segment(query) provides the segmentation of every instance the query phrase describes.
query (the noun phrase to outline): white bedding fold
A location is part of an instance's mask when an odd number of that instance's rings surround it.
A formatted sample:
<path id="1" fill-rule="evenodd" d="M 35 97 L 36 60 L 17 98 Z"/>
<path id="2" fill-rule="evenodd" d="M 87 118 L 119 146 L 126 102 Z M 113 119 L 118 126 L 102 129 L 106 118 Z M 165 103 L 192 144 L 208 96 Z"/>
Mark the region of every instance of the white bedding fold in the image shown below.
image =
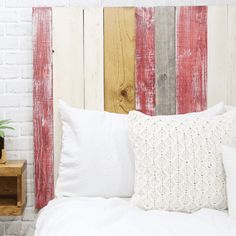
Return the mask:
<path id="1" fill-rule="evenodd" d="M 226 213 L 214 210 L 207 209 L 203 209 L 192 214 L 168 212 L 154 210 L 150 211 L 144 211 L 132 205 L 129 199 L 115 198 L 110 199 L 96 198 L 62 198 L 51 201 L 40 213 L 37 222 L 35 236 L 236 236 L 236 224 Z"/>

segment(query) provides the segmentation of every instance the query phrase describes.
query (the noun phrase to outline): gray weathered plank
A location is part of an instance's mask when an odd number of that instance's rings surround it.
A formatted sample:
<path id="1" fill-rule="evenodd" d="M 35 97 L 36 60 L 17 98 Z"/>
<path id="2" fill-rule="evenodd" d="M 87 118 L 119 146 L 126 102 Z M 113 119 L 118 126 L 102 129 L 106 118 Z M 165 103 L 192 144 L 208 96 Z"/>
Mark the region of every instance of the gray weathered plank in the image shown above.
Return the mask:
<path id="1" fill-rule="evenodd" d="M 156 81 L 156 113 L 159 115 L 167 115 L 176 113 L 176 83 L 175 60 L 175 7 L 156 7 L 155 10 L 155 59 Z"/>

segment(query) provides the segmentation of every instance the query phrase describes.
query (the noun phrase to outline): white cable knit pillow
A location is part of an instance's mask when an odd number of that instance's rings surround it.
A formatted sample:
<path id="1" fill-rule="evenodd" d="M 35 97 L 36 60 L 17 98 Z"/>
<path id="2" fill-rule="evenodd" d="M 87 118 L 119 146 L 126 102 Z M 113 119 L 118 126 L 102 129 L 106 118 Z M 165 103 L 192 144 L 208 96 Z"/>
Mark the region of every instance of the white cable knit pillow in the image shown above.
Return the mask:
<path id="1" fill-rule="evenodd" d="M 158 209 L 172 211 L 193 212 L 202 208 L 210 208 L 222 210 L 227 208 L 225 175 L 222 160 L 222 156 L 220 148 L 220 143 L 231 145 L 236 144 L 236 111 L 231 111 L 219 116 L 213 118 L 187 117 L 183 117 L 179 119 L 165 118 L 160 116 L 152 117 L 134 111 L 129 113 L 129 136 L 132 143 L 135 155 L 135 180 L 133 200 L 134 204 L 145 209 Z"/>

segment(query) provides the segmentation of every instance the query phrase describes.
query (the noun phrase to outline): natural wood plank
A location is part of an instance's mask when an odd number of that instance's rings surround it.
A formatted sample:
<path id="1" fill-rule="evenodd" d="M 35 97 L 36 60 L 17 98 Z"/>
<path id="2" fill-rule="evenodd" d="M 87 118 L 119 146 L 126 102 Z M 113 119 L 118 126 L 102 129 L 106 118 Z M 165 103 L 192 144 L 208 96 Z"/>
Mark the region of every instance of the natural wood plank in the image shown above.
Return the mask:
<path id="1" fill-rule="evenodd" d="M 21 215 L 24 209 L 26 201 L 26 190 L 24 186 L 25 186 L 26 176 L 26 161 L 9 161 L 5 164 L 0 165 L 0 215 L 9 215 L 7 216 Z"/>
<path id="2" fill-rule="evenodd" d="M 27 175 L 27 169 L 25 169 L 22 174 L 21 177 L 21 198 L 22 200 L 20 206 L 24 207 L 26 205 L 27 199 L 27 187 L 26 183 Z"/>
<path id="3" fill-rule="evenodd" d="M 177 7 L 177 11 L 176 46 L 177 46 L 176 53 L 176 97 L 177 113 L 185 113 L 197 111 L 200 111 L 206 108 L 207 104 L 207 95 L 206 97 L 207 85 L 207 7 Z"/>
<path id="4" fill-rule="evenodd" d="M 2 177 L 1 175 L 0 180 L 0 195 L 12 195 L 17 194 L 17 177 L 15 176 L 10 176 Z"/>
<path id="5" fill-rule="evenodd" d="M 54 195 L 53 174 L 53 109 L 52 86 L 52 59 L 51 55 L 52 51 L 52 38 L 51 31 L 52 27 L 51 16 L 51 8 L 33 8 L 33 66 L 34 70 L 33 77 L 33 110 L 34 136 L 35 180 L 36 208 L 40 208 L 46 205 L 48 201 L 52 199 Z"/>
<path id="6" fill-rule="evenodd" d="M 19 174 L 17 177 L 17 201 L 16 205 L 19 206 L 20 206 L 22 202 L 21 189 L 21 177 Z"/>
<path id="7" fill-rule="evenodd" d="M 0 176 L 17 176 L 21 174 L 22 174 L 22 173 L 26 167 L 26 162 L 22 160 L 17 161 L 9 160 L 8 160 L 6 164 L 4 164 L 0 165 Z"/>
<path id="8" fill-rule="evenodd" d="M 19 207 L 12 205 L 15 201 L 13 198 L 12 201 L 9 201 L 5 202 L 5 205 L 0 205 L 0 215 L 3 216 L 19 216 L 23 214 L 24 209 L 21 207 Z"/>
<path id="9" fill-rule="evenodd" d="M 156 83 L 156 113 L 159 115 L 165 115 L 176 114 L 176 76 L 175 71 L 176 67 L 175 62 L 175 7 L 156 7 L 155 10 L 155 61 Z"/>
<path id="10" fill-rule="evenodd" d="M 84 76 L 85 84 L 85 109 L 99 110 L 104 111 L 104 80 L 103 49 L 103 8 L 85 8 L 84 11 L 84 72 L 85 78 Z"/>
<path id="11" fill-rule="evenodd" d="M 104 42 L 105 72 L 105 110 L 107 111 L 119 113 L 127 113 L 135 108 L 134 87 L 134 81 L 135 53 L 135 8 L 104 8 Z"/>
<path id="12" fill-rule="evenodd" d="M 208 9 L 208 85 L 207 94 L 208 106 L 212 106 L 221 101 L 227 102 L 227 84 L 229 72 L 229 56 L 228 33 L 228 13 L 227 6 L 209 6 Z"/>
<path id="13" fill-rule="evenodd" d="M 228 32 L 229 56 L 229 73 L 227 78 L 225 78 L 227 85 L 227 98 L 226 103 L 231 105 L 236 106 L 236 6 L 228 6 Z"/>
<path id="14" fill-rule="evenodd" d="M 136 76 L 135 80 L 136 86 L 136 110 L 142 111 L 144 113 L 150 115 L 155 115 L 155 31 L 154 20 L 155 16 L 154 12 L 154 8 L 136 8 Z"/>
<path id="15" fill-rule="evenodd" d="M 54 129 L 54 170 L 55 182 L 56 180 L 59 166 L 61 147 L 61 126 L 58 108 L 58 103 L 59 99 L 62 99 L 75 107 L 84 108 L 84 72 L 83 68 L 84 64 L 83 57 L 83 8 L 53 8 L 53 51 L 54 49 L 53 58 L 53 87 Z"/>

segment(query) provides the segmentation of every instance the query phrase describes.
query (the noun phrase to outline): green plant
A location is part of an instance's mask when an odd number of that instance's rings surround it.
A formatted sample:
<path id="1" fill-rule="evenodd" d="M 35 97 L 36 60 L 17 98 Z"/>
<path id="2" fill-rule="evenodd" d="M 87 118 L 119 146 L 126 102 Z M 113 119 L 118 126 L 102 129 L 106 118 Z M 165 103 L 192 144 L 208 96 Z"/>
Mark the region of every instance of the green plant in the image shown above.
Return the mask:
<path id="1" fill-rule="evenodd" d="M 7 125 L 12 122 L 10 121 L 12 120 L 7 119 L 9 120 L 0 120 L 0 137 L 3 138 L 5 137 L 5 132 L 4 131 L 5 129 L 9 129 L 14 130 L 14 128 L 10 126 Z"/>

